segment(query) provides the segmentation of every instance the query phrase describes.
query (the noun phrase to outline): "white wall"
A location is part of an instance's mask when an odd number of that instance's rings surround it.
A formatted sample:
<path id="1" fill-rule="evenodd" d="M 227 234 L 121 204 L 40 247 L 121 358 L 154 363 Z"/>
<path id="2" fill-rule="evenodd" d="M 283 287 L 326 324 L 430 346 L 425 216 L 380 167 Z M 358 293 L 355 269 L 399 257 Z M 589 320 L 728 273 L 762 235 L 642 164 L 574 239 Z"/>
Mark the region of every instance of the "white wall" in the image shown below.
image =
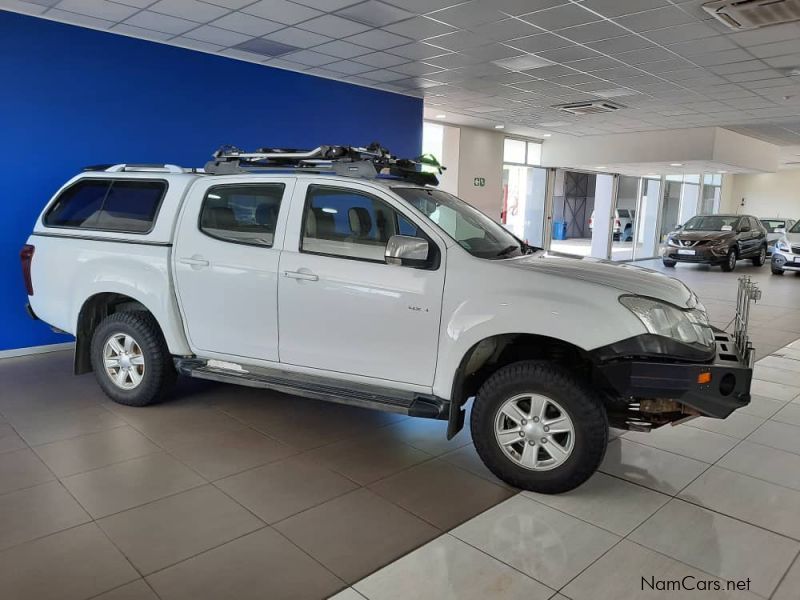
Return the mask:
<path id="1" fill-rule="evenodd" d="M 760 217 L 782 216 L 796 219 L 800 218 L 800 170 L 786 170 L 765 174 L 740 174 L 728 176 L 724 185 L 721 212 L 750 214 Z M 745 202 L 744 206 L 740 206 L 743 198 Z"/>
<path id="2" fill-rule="evenodd" d="M 461 126 L 458 172 L 458 196 L 499 222 L 502 206 L 502 185 L 503 141 L 505 136 L 501 133 Z M 480 187 L 475 185 L 475 178 L 483 178 L 486 186 Z"/>

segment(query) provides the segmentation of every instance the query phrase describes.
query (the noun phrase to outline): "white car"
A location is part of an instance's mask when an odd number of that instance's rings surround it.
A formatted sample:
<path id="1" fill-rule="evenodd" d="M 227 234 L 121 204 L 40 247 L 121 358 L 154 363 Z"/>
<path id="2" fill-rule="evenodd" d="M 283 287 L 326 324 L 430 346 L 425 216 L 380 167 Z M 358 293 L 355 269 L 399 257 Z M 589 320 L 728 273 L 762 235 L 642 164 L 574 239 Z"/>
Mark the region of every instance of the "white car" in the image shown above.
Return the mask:
<path id="1" fill-rule="evenodd" d="M 759 219 L 761 223 L 767 231 L 767 255 L 769 256 L 773 253 L 774 247 L 778 241 L 783 237 L 784 233 L 791 229 L 795 225 L 796 221 L 793 219 L 789 219 L 778 217 L 772 218 L 763 218 Z"/>
<path id="2" fill-rule="evenodd" d="M 780 232 L 781 237 L 776 242 L 773 248 L 771 263 L 771 270 L 773 274 L 781 275 L 786 271 L 800 272 L 800 222 L 796 222 L 792 228 L 785 231 Z"/>
<path id="3" fill-rule="evenodd" d="M 635 218 L 635 209 L 624 209 L 620 208 L 615 210 L 615 214 L 612 231 L 612 239 L 615 241 L 632 241 L 633 237 L 633 226 Z M 590 231 L 593 231 L 593 226 L 595 213 L 592 211 L 589 221 L 589 225 Z"/>
<path id="4" fill-rule="evenodd" d="M 324 146 L 308 152 L 262 150 L 253 154 L 225 148 L 203 170 L 164 165 L 119 165 L 91 168 L 70 179 L 45 206 L 21 255 L 30 315 L 76 337 L 75 373 L 94 371 L 101 388 L 116 402 L 140 407 L 166 398 L 177 374 L 276 390 L 335 402 L 448 421 L 448 438 L 463 426 L 467 400 L 474 397 L 470 420 L 472 439 L 481 458 L 496 475 L 516 487 L 548 493 L 567 491 L 585 481 L 603 460 L 610 426 L 641 431 L 698 415 L 724 418 L 750 401 L 751 345 L 737 349 L 729 335 L 712 328 L 698 297 L 681 282 L 654 271 L 604 261 L 554 257 L 524 244 L 495 222 L 456 197 L 432 187 L 436 175 L 417 172 L 418 163 L 394 159 L 383 150 Z"/>

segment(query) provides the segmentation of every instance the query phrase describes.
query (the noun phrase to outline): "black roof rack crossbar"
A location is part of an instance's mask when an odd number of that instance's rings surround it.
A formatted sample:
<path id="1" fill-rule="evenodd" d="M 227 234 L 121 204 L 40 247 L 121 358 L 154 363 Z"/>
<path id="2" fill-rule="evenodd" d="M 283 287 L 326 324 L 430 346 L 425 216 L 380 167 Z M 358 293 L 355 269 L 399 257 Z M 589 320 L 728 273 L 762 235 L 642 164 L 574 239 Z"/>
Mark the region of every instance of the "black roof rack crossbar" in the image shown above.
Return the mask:
<path id="1" fill-rule="evenodd" d="M 433 157 L 423 156 L 416 159 L 397 159 L 376 142 L 367 147 L 337 146 L 320 146 L 311 150 L 268 148 L 261 148 L 253 152 L 245 152 L 234 146 L 223 146 L 213 155 L 213 159 L 206 164 L 205 172 L 214 175 L 231 174 L 265 170 L 278 171 L 292 170 L 317 173 L 331 173 L 336 175 L 367 178 L 375 178 L 381 175 L 387 175 L 420 184 L 438 185 L 438 179 L 435 173 L 422 171 L 422 165 L 434 166 L 440 174 L 444 168 Z"/>

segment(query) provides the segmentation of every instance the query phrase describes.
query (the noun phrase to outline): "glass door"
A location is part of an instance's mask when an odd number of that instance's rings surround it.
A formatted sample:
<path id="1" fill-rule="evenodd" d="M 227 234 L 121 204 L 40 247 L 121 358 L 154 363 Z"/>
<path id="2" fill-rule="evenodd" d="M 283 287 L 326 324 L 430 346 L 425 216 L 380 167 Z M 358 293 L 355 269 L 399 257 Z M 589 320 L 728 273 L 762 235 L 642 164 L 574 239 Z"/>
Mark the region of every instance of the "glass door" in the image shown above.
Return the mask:
<path id="1" fill-rule="evenodd" d="M 545 238 L 544 233 L 545 211 L 547 188 L 547 169 L 539 167 L 534 167 L 506 164 L 503 168 L 503 208 L 501 214 L 501 222 L 512 233 L 532 246 L 543 247 Z"/>
<path id="2" fill-rule="evenodd" d="M 633 260 L 657 257 L 658 250 L 657 246 L 658 238 L 657 231 L 659 218 L 659 206 L 661 197 L 662 181 L 660 177 L 646 177 L 641 180 L 635 215 L 634 237 L 632 247 Z"/>

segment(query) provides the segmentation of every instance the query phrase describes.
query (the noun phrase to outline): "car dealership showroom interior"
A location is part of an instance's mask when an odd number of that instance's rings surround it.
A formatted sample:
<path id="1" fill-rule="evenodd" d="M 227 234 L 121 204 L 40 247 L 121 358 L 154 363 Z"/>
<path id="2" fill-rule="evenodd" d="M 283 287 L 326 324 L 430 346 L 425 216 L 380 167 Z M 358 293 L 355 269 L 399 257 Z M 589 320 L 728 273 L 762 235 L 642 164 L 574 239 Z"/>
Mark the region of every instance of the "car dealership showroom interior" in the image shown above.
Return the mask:
<path id="1" fill-rule="evenodd" d="M 800 0 L 0 0 L 0 138 L 5 146 L 0 230 L 0 600 L 444 600 L 799 599 L 800 595 Z"/>

